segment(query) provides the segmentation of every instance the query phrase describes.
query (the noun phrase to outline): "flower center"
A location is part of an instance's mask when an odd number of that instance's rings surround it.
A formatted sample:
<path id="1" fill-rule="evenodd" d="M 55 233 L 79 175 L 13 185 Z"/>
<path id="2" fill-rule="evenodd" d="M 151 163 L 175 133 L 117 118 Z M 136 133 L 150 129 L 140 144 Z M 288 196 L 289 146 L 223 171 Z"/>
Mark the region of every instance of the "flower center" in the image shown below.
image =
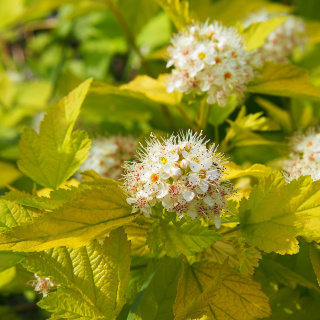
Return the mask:
<path id="1" fill-rule="evenodd" d="M 191 160 L 197 163 L 200 163 L 200 161 L 197 157 L 193 157 L 192 159 L 191 157 Z"/>
<path id="2" fill-rule="evenodd" d="M 309 141 L 307 144 L 308 147 L 311 147 L 313 145 L 313 141 Z"/>
<path id="3" fill-rule="evenodd" d="M 159 163 L 162 164 L 166 164 L 167 163 L 167 159 L 165 157 L 161 157 L 159 160 Z"/>
<path id="4" fill-rule="evenodd" d="M 207 55 L 203 52 L 200 52 L 198 55 L 200 60 L 203 60 L 206 56 Z"/>
<path id="5" fill-rule="evenodd" d="M 202 169 L 199 171 L 199 176 L 201 179 L 205 179 L 206 177 L 206 171 Z"/>
<path id="6" fill-rule="evenodd" d="M 222 62 L 221 58 L 216 58 L 215 60 L 216 64 L 218 64 Z"/>
<path id="7" fill-rule="evenodd" d="M 226 72 L 224 76 L 225 78 L 226 79 L 232 78 L 231 77 L 231 73 L 227 72 Z"/>
<path id="8" fill-rule="evenodd" d="M 150 178 L 151 182 L 155 183 L 156 182 L 159 180 L 159 175 L 155 173 L 153 174 L 152 174 Z"/>

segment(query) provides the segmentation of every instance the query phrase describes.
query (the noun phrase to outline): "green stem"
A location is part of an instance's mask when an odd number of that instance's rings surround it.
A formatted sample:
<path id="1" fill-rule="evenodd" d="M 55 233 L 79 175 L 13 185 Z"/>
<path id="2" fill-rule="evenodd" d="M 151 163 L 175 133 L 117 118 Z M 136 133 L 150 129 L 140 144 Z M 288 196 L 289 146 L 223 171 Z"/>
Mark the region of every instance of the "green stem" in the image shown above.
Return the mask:
<path id="1" fill-rule="evenodd" d="M 215 145 L 218 146 L 219 144 L 219 126 L 217 125 L 214 126 L 214 131 Z"/>
<path id="2" fill-rule="evenodd" d="M 191 120 L 183 109 L 180 105 L 177 105 L 177 108 L 178 110 L 189 125 L 192 130 L 197 131 L 197 128 Z"/>
<path id="3" fill-rule="evenodd" d="M 205 99 L 202 99 L 200 107 L 200 112 L 198 125 L 198 129 L 197 131 L 205 130 L 207 125 L 209 114 L 210 109 L 208 104 L 206 103 Z"/>
<path id="4" fill-rule="evenodd" d="M 135 38 L 129 26 L 125 20 L 117 6 L 114 1 L 115 0 L 107 0 L 107 4 L 109 8 L 113 13 L 118 21 L 126 37 L 128 42 L 134 51 L 137 53 L 146 72 L 150 77 L 153 77 L 153 73 L 148 63 L 144 57 L 139 47 L 137 46 Z M 175 129 L 174 126 L 174 122 L 172 118 L 169 110 L 167 106 L 162 104 L 160 106 L 161 108 L 167 123 L 169 127 L 173 130 Z"/>

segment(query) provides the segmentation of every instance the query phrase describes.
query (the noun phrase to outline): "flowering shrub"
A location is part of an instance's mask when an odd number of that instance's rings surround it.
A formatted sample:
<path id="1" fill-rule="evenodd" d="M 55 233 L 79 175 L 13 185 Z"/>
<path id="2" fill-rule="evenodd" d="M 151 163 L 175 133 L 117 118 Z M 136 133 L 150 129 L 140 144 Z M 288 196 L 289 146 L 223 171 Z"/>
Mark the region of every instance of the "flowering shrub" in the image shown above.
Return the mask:
<path id="1" fill-rule="evenodd" d="M 176 212 L 180 219 L 185 214 L 193 219 L 198 218 L 207 218 L 214 221 L 217 228 L 221 226 L 221 215 L 224 211 L 228 211 L 227 196 L 232 195 L 232 189 L 222 176 L 225 169 L 223 156 L 216 152 L 217 148 L 213 145 L 207 150 L 205 138 L 190 131 L 163 140 L 163 144 L 155 138 L 148 142 L 148 146 L 140 151 L 141 162 L 133 162 L 127 165 L 124 186 L 129 196 L 126 201 L 133 206 L 133 213 L 140 210 L 146 217 L 150 216 L 152 207 L 159 202 L 169 212 Z"/>
<path id="2" fill-rule="evenodd" d="M 107 138 L 98 138 L 93 140 L 90 151 L 88 157 L 85 162 L 81 165 L 79 171 L 82 172 L 88 170 L 94 170 L 103 177 L 119 180 L 121 177 L 123 172 L 122 168 L 124 161 L 128 161 L 133 159 L 136 150 L 137 144 L 134 138 L 130 137 L 114 136 Z M 78 178 L 82 178 L 80 174 L 78 174 Z"/>
<path id="3" fill-rule="evenodd" d="M 246 320 L 263 319 L 284 320 L 319 320 L 320 286 L 320 134 L 318 130 L 320 116 L 319 59 L 320 25 L 317 15 L 320 10 L 320 1 L 295 1 L 296 6 L 263 0 L 217 0 L 213 1 L 171 0 L 14 1 L 0 1 L 0 319 L 159 320 Z"/>
<path id="4" fill-rule="evenodd" d="M 304 176 L 309 175 L 314 180 L 320 180 L 319 164 L 320 165 L 319 161 L 320 151 L 319 147 L 320 145 L 320 135 L 315 128 L 310 128 L 306 134 L 298 133 L 293 136 L 290 141 L 290 145 L 291 149 L 290 160 L 286 160 L 284 168 L 288 174 L 287 178 L 290 181 L 294 179 L 298 179 L 300 176 Z"/>
<path id="5" fill-rule="evenodd" d="M 306 27 L 304 21 L 300 18 L 293 16 L 289 16 L 281 25 L 268 35 L 263 46 L 257 49 L 255 54 L 257 59 L 262 62 L 271 61 L 277 63 L 288 63 L 291 55 L 296 47 L 304 48 L 307 42 Z M 251 13 L 244 22 L 244 26 L 248 27 L 253 24 L 259 22 L 264 22 L 277 15 L 272 15 L 265 11 L 261 11 L 256 13 Z"/>
<path id="6" fill-rule="evenodd" d="M 207 96 L 206 101 L 210 104 L 217 104 L 222 107 L 226 106 L 228 97 L 233 94 L 243 95 L 247 84 L 254 78 L 255 74 L 254 70 L 257 66 L 252 63 L 252 53 L 245 51 L 244 41 L 235 28 L 230 27 L 228 28 L 216 21 L 212 24 L 194 25 L 190 26 L 172 39 L 172 46 L 167 49 L 171 59 L 167 62 L 167 67 L 174 66 L 174 68 L 168 82 L 168 93 L 177 90 L 186 93 L 194 92 L 200 94 L 207 91 Z"/>

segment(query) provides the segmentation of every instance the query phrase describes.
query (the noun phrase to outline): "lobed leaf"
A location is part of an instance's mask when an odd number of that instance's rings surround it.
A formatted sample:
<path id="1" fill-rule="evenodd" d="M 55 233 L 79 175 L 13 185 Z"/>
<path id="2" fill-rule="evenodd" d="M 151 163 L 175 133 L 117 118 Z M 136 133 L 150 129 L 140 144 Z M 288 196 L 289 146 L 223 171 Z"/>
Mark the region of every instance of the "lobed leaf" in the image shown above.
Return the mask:
<path id="1" fill-rule="evenodd" d="M 275 64 L 270 62 L 265 64 L 261 72 L 261 74 L 255 81 L 248 85 L 248 91 L 258 93 L 295 98 L 307 99 L 309 100 L 320 101 L 320 89 L 312 85 L 309 79 L 309 72 L 306 70 L 296 66 L 287 64 Z"/>
<path id="2" fill-rule="evenodd" d="M 12 201 L 1 199 L 0 202 L 0 232 L 3 232 L 8 230 L 13 227 L 20 225 L 20 224 L 32 221 L 32 217 L 33 217 L 35 212 L 30 209 L 26 209 L 21 205 Z"/>
<path id="3" fill-rule="evenodd" d="M 254 23 L 244 30 L 243 35 L 245 39 L 246 47 L 247 50 L 253 50 L 258 48 L 264 45 L 265 40 L 269 35 L 271 33 L 281 25 L 285 22 L 284 21 L 289 17 L 287 16 L 280 16 L 276 17 L 273 17 L 266 21 Z"/>
<path id="4" fill-rule="evenodd" d="M 262 257 L 259 251 L 253 247 L 249 246 L 248 246 L 244 243 L 242 238 L 237 238 L 233 240 L 233 245 L 237 254 L 239 261 L 239 270 L 241 274 L 248 276 L 248 275 L 252 275 L 254 272 L 254 267 L 258 267 L 259 263 L 259 259 L 263 258 Z"/>
<path id="5" fill-rule="evenodd" d="M 187 310 L 189 305 L 195 300 L 195 297 L 201 296 L 205 291 L 215 295 L 207 300 L 207 304 L 204 310 L 209 319 L 222 320 L 246 320 L 266 317 L 270 316 L 270 309 L 267 296 L 260 290 L 260 285 L 250 279 L 239 274 L 231 269 L 212 262 L 206 262 L 205 261 L 195 263 L 191 265 L 185 265 L 182 276 L 178 285 L 178 291 L 174 309 L 175 315 L 179 314 L 182 310 Z M 216 285 L 212 280 L 222 282 Z"/>
<path id="6" fill-rule="evenodd" d="M 41 185 L 49 188 L 56 189 L 72 175 L 77 171 L 81 164 L 87 157 L 90 147 L 90 140 L 86 132 L 82 131 L 76 131 L 72 133 L 73 128 L 80 111 L 81 106 L 88 92 L 92 79 L 88 79 L 64 98 L 54 107 L 48 111 L 40 125 L 40 130 L 39 134 L 32 129 L 26 129 L 21 136 L 20 147 L 20 156 L 21 160 L 18 163 L 19 169 L 25 174 Z"/>
<path id="7" fill-rule="evenodd" d="M 260 184 L 254 187 L 248 199 L 242 198 L 239 209 L 240 225 L 240 230 L 242 235 L 248 243 L 266 252 L 273 251 L 282 254 L 293 254 L 299 251 L 297 236 L 303 236 L 309 241 L 320 241 L 319 229 L 320 219 L 320 181 L 313 182 L 309 176 L 304 176 L 297 180 L 293 180 L 290 184 L 286 184 L 284 178 L 279 171 L 262 180 Z"/>
<path id="8" fill-rule="evenodd" d="M 156 249 L 158 245 L 165 250 L 168 256 L 173 257 L 177 257 L 182 254 L 189 256 L 197 252 L 200 252 L 214 243 L 221 238 L 221 235 L 213 230 L 208 229 L 208 227 L 202 226 L 199 221 L 188 218 L 183 218 L 180 220 L 175 213 L 166 213 L 149 229 L 148 236 L 148 243 L 151 248 Z"/>
<path id="9" fill-rule="evenodd" d="M 48 277 L 59 285 L 56 292 L 51 293 L 39 303 L 40 306 L 52 312 L 57 316 L 74 319 L 104 319 L 108 320 L 115 319 L 120 312 L 125 302 L 125 294 L 127 286 L 129 282 L 130 260 L 130 245 L 122 228 L 120 228 L 111 232 L 109 237 L 101 245 L 95 240 L 88 245 L 77 249 L 69 249 L 65 247 L 56 248 L 43 252 L 31 255 L 24 260 L 23 265 L 29 270 L 43 277 Z"/>
<path id="10" fill-rule="evenodd" d="M 115 229 L 132 221 L 137 216 L 131 213 L 131 206 L 127 204 L 125 195 L 119 187 L 110 185 L 105 189 L 95 187 L 89 190 L 84 190 L 77 195 L 72 201 L 66 203 L 61 207 L 51 212 L 47 212 L 44 216 L 34 219 L 32 223 L 26 224 L 0 235 L 0 250 L 26 251 L 27 252 L 46 250 L 58 246 L 67 245 L 72 248 L 76 248 L 87 244 L 96 237 L 107 233 Z"/>

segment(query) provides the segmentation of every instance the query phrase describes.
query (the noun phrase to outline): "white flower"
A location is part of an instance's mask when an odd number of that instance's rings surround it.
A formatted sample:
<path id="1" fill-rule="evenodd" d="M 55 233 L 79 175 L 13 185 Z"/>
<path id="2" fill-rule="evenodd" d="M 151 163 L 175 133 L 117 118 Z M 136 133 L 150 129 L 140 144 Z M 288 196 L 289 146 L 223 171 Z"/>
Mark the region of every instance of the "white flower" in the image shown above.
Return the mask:
<path id="1" fill-rule="evenodd" d="M 47 296 L 48 292 L 53 288 L 57 286 L 57 284 L 53 282 L 50 278 L 44 277 L 40 277 L 36 274 L 34 274 L 35 280 L 32 280 L 30 281 L 33 286 L 34 286 L 34 290 L 39 292 L 43 294 L 44 297 Z"/>
<path id="2" fill-rule="evenodd" d="M 295 134 L 290 140 L 290 144 L 291 152 L 289 160 L 285 161 L 284 165 L 284 169 L 287 173 L 285 177 L 288 182 L 301 176 L 308 175 L 315 181 L 320 179 L 320 132 L 314 128 L 310 128 L 305 134 L 299 133 Z"/>
<path id="3" fill-rule="evenodd" d="M 214 144 L 207 149 L 205 138 L 189 131 L 185 134 L 173 135 L 161 142 L 154 138 L 147 142 L 147 147 L 139 149 L 139 161 L 128 162 L 125 167 L 126 172 L 124 176 L 124 188 L 127 194 L 127 202 L 132 205 L 132 213 L 140 210 L 148 218 L 152 212 L 152 207 L 159 203 L 168 211 L 177 213 L 179 217 L 187 215 L 193 218 L 207 218 L 215 221 L 217 228 L 221 223 L 221 215 L 228 210 L 226 198 L 233 193 L 232 188 L 223 177 L 225 158 L 218 153 Z"/>
<path id="4" fill-rule="evenodd" d="M 90 150 L 89 155 L 85 162 L 80 166 L 79 172 L 82 172 L 88 170 L 93 170 L 103 177 L 107 177 L 112 179 L 119 180 L 121 177 L 123 172 L 122 165 L 124 161 L 128 161 L 133 160 L 135 153 L 137 143 L 135 139 L 131 137 L 117 136 L 112 136 L 107 138 L 105 137 L 94 139 L 92 141 L 92 145 Z M 77 177 L 80 178 L 80 174 L 77 172 Z"/>
<path id="5" fill-rule="evenodd" d="M 267 61 L 272 61 L 276 63 L 288 63 L 291 55 L 296 47 L 304 48 L 307 42 L 306 29 L 305 23 L 300 17 L 291 16 L 286 19 L 282 25 L 281 25 L 268 35 L 263 46 L 255 50 L 255 59 L 263 63 Z M 273 17 L 284 15 L 285 14 L 271 14 L 263 10 L 262 11 L 250 14 L 243 23 L 244 27 L 248 27 L 254 23 L 266 21 Z"/>
<path id="6" fill-rule="evenodd" d="M 236 94 L 243 95 L 246 88 L 246 84 L 254 78 L 255 74 L 254 69 L 259 65 L 253 65 L 252 60 L 252 53 L 244 51 L 244 43 L 242 38 L 234 28 L 230 27 L 226 27 L 217 22 L 209 25 L 207 21 L 205 24 L 190 26 L 180 33 L 176 35 L 172 40 L 172 45 L 167 49 L 170 56 L 167 67 L 174 66 L 174 68 L 168 82 L 167 91 L 170 92 L 177 90 L 188 94 L 194 92 L 198 94 L 207 93 L 207 101 L 210 105 L 215 103 L 221 106 L 226 106 L 229 95 Z"/>

